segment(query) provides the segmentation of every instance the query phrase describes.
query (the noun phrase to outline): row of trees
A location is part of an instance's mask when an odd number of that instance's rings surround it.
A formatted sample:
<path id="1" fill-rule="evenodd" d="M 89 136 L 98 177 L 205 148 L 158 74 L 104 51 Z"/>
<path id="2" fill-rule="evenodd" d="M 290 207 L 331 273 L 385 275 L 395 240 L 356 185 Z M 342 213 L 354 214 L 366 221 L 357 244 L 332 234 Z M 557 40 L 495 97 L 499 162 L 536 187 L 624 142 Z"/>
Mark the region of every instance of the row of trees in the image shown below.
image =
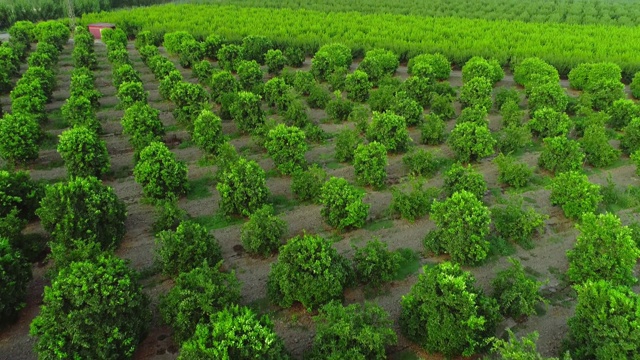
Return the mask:
<path id="1" fill-rule="evenodd" d="M 186 31 L 203 40 L 212 33 L 237 43 L 248 33 L 262 34 L 283 50 L 293 46 L 302 48 L 306 54 L 313 54 L 321 45 L 333 42 L 340 42 L 350 47 L 359 58 L 369 49 L 384 48 L 400 55 L 401 60 L 407 60 L 418 54 L 440 52 L 456 65 L 461 66 L 473 56 L 493 57 L 503 66 L 508 64 L 513 68 L 527 57 L 538 56 L 554 66 L 563 76 L 581 63 L 597 61 L 613 61 L 623 69 L 623 78 L 628 82 L 639 69 L 635 55 L 638 51 L 637 45 L 624 40 L 637 36 L 635 27 L 597 26 L 528 23 L 456 18 L 430 18 L 428 22 L 422 16 L 381 13 L 369 14 L 333 12 L 329 13 L 287 8 L 278 9 L 256 8 L 216 5 L 172 4 L 149 8 L 85 15 L 82 22 L 86 24 L 92 22 L 135 23 L 143 30 L 149 30 L 158 41 L 168 32 Z M 273 23 L 282 25 L 273 28 Z M 363 29 L 360 24 L 368 24 Z"/>

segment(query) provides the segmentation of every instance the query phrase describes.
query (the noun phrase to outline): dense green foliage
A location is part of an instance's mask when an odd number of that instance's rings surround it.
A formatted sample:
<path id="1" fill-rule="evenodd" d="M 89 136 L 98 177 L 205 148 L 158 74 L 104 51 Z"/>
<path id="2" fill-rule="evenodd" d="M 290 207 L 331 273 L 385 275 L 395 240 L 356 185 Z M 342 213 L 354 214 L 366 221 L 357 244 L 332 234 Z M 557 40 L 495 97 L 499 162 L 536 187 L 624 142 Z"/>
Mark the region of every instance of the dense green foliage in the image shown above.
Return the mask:
<path id="1" fill-rule="evenodd" d="M 440 189 L 433 187 L 423 189 L 423 183 L 417 179 L 411 181 L 410 191 L 404 190 L 399 187 L 392 188 L 392 200 L 390 206 L 391 211 L 398 214 L 403 218 L 411 222 L 426 215 L 431 209 L 433 201 L 438 198 L 441 192 Z"/>
<path id="2" fill-rule="evenodd" d="M 371 122 L 367 130 L 367 139 L 370 141 L 376 141 L 384 145 L 387 151 L 396 152 L 401 152 L 406 150 L 412 140 L 409 136 L 408 131 L 406 126 L 406 122 L 404 118 L 392 112 L 388 112 L 380 113 L 374 112 Z"/>
<path id="3" fill-rule="evenodd" d="M 532 207 L 524 208 L 522 198 L 517 197 L 515 198 L 509 198 L 504 205 L 494 206 L 491 210 L 491 214 L 493 222 L 497 235 L 507 241 L 512 241 L 517 243 L 525 249 L 529 249 L 533 247 L 532 238 L 536 232 L 540 232 L 548 216 L 539 213 Z"/>
<path id="4" fill-rule="evenodd" d="M 582 169 L 585 157 L 585 154 L 581 147 L 579 142 L 569 139 L 565 136 L 557 136 L 543 139 L 543 148 L 537 163 L 542 168 L 557 173 L 568 171 L 577 171 Z"/>
<path id="5" fill-rule="evenodd" d="M 267 316 L 259 317 L 254 311 L 247 307 L 240 307 L 236 305 L 230 305 L 223 310 L 214 314 L 206 321 L 201 322 L 196 328 L 194 335 L 184 343 L 180 350 L 179 360 L 206 359 L 226 359 L 249 360 L 255 359 L 274 360 L 287 360 L 288 356 L 283 342 L 274 330 L 273 322 Z"/>
<path id="6" fill-rule="evenodd" d="M 410 174 L 414 176 L 432 177 L 439 170 L 444 161 L 444 160 L 437 152 L 426 150 L 422 148 L 418 148 L 407 153 L 402 159 L 403 164 L 406 166 Z"/>
<path id="7" fill-rule="evenodd" d="M 182 221 L 175 231 L 168 230 L 158 233 L 156 241 L 159 246 L 158 253 L 158 259 L 161 265 L 163 273 L 176 278 L 180 273 L 188 272 L 206 262 L 212 266 L 222 260 L 221 248 L 217 240 L 213 235 L 209 234 L 206 228 L 192 221 Z"/>
<path id="8" fill-rule="evenodd" d="M 565 135 L 569 133 L 573 125 L 572 121 L 565 113 L 559 112 L 551 108 L 546 108 L 546 107 L 535 111 L 532 118 L 528 124 L 529 128 L 537 135 L 542 138 L 548 137 Z"/>
<path id="9" fill-rule="evenodd" d="M 457 123 L 452 131 L 447 141 L 448 144 L 456 154 L 456 158 L 460 161 L 465 162 L 477 161 L 494 153 L 494 148 L 496 141 L 493 137 L 487 125 L 482 125 L 472 122 Z"/>
<path id="10" fill-rule="evenodd" d="M 445 131 L 446 125 L 443 118 L 441 116 L 434 114 L 428 114 L 425 118 L 421 126 L 421 143 L 431 145 L 437 145 L 443 143 L 445 139 Z"/>
<path id="11" fill-rule="evenodd" d="M 491 336 L 499 319 L 497 303 L 492 299 L 482 294 L 481 290 L 475 287 L 475 279 L 469 272 L 461 270 L 460 266 L 448 262 L 444 262 L 434 266 L 424 267 L 424 273 L 419 275 L 418 282 L 413 286 L 408 294 L 404 295 L 401 301 L 400 327 L 404 335 L 425 349 L 428 353 L 441 353 L 448 357 L 460 355 L 469 356 L 478 352 L 486 346 L 486 339 Z"/>
<path id="12" fill-rule="evenodd" d="M 474 77 L 464 82 L 464 83 L 460 91 L 459 99 L 463 108 L 472 107 L 480 107 L 488 110 L 492 108 L 492 90 L 493 90 L 491 81 L 484 77 L 480 76 L 478 77 Z"/>
<path id="13" fill-rule="evenodd" d="M 428 250 L 435 253 L 440 253 L 444 252 L 450 255 L 453 262 L 464 264 L 473 264 L 481 262 L 487 257 L 490 243 L 486 240 L 490 230 L 490 210 L 473 194 L 462 189 L 444 201 L 434 201 L 431 207 L 431 217 L 438 227 L 435 232 L 427 236 L 430 241 L 425 241 Z"/>
<path id="14" fill-rule="evenodd" d="M 589 282 L 575 287 L 578 294 L 574 316 L 568 320 L 569 331 L 567 341 L 567 346 L 573 358 L 578 359 L 632 359 L 640 354 L 640 327 L 639 323 L 640 305 L 640 297 L 627 287 L 614 285 L 603 280 L 596 282 Z"/>
<path id="15" fill-rule="evenodd" d="M 318 315 L 313 318 L 316 325 L 316 333 L 309 359 L 323 360 L 328 359 L 363 359 L 382 360 L 387 358 L 385 348 L 390 345 L 397 343 L 397 336 L 392 328 L 392 323 L 387 312 L 378 305 L 368 302 L 346 306 L 334 301 L 322 307 Z"/>
<path id="16" fill-rule="evenodd" d="M 498 169 L 498 181 L 504 184 L 506 184 L 515 188 L 520 188 L 525 186 L 528 184 L 533 173 L 533 169 L 525 163 L 516 161 L 513 157 L 505 155 L 501 153 L 493 160 Z"/>
<path id="17" fill-rule="evenodd" d="M 335 144 L 335 153 L 334 157 L 336 161 L 341 162 L 350 162 L 353 160 L 355 151 L 358 146 L 363 143 L 362 139 L 359 135 L 358 131 L 346 128 L 337 133 Z"/>
<path id="18" fill-rule="evenodd" d="M 496 355 L 498 360 L 560 360 L 556 357 L 550 358 L 543 357 L 537 350 L 536 342 L 539 336 L 536 331 L 530 333 L 518 339 L 511 329 L 507 329 L 508 339 L 506 340 L 494 338 L 492 342 L 492 354 Z M 566 352 L 562 360 L 571 360 L 571 356 Z"/>
<path id="19" fill-rule="evenodd" d="M 287 230 L 287 222 L 274 215 L 273 207 L 266 205 L 250 215 L 249 220 L 242 226 L 240 238 L 244 248 L 249 254 L 260 255 L 266 257 L 277 251 Z"/>
<path id="20" fill-rule="evenodd" d="M 500 307 L 500 311 L 503 315 L 517 319 L 524 317 L 530 316 L 536 313 L 535 306 L 544 300 L 540 293 L 540 288 L 542 283 L 527 275 L 521 263 L 517 259 L 509 258 L 511 266 L 498 272 L 492 283 L 494 290 L 493 296 L 497 301 Z"/>
<path id="21" fill-rule="evenodd" d="M 163 320 L 173 328 L 175 341 L 180 344 L 189 339 L 195 332 L 198 323 L 205 321 L 212 315 L 240 301 L 240 284 L 236 278 L 235 273 L 224 273 L 219 270 L 220 263 L 209 264 L 205 262 L 193 267 L 189 270 L 184 269 L 176 278 L 174 287 L 169 291 L 167 295 L 161 298 L 160 309 Z"/>
<path id="22" fill-rule="evenodd" d="M 319 200 L 322 205 L 321 214 L 325 221 L 331 226 L 341 230 L 349 228 L 359 228 L 363 226 L 367 218 L 370 205 L 363 203 L 364 193 L 354 187 L 343 178 L 331 177 L 322 187 Z"/>
<path id="23" fill-rule="evenodd" d="M 247 133 L 251 133 L 264 124 L 265 120 L 265 115 L 263 111 L 260 107 L 261 100 L 260 96 L 250 92 L 245 92 L 243 91 L 238 93 L 237 99 L 231 106 L 230 110 L 232 118 L 236 123 L 240 131 Z"/>
<path id="24" fill-rule="evenodd" d="M 293 173 L 298 170 L 306 166 L 305 153 L 308 148 L 304 131 L 294 126 L 287 126 L 283 124 L 279 124 L 268 132 L 266 141 L 264 145 L 269 155 L 274 161 L 276 167 L 280 173 L 288 175 Z"/>
<path id="25" fill-rule="evenodd" d="M 363 247 L 355 249 L 355 253 L 353 258 L 355 274 L 358 281 L 372 288 L 379 288 L 383 283 L 391 281 L 399 269 L 400 261 L 400 257 L 398 253 L 389 251 L 387 244 L 377 239 L 370 241 Z"/>
<path id="26" fill-rule="evenodd" d="M 316 309 L 333 300 L 342 300 L 344 289 L 352 279 L 351 268 L 347 259 L 342 256 L 331 246 L 331 242 L 317 235 L 305 235 L 297 236 L 288 241 L 281 249 L 277 261 L 271 267 L 267 282 L 267 292 L 271 301 L 282 307 L 291 307 L 294 302 L 299 302 L 308 310 Z"/>
<path id="27" fill-rule="evenodd" d="M 35 216 L 35 212 L 39 206 L 39 202 L 44 194 L 44 188 L 40 183 L 33 180 L 28 172 L 24 171 L 12 171 L 0 170 L 0 217 L 4 217 L 14 210 L 14 208 L 18 211 L 17 215 L 21 218 L 27 220 L 32 220 Z"/>
<path id="28" fill-rule="evenodd" d="M 620 156 L 621 151 L 613 147 L 609 142 L 605 127 L 598 125 L 589 125 L 584 131 L 583 137 L 580 142 L 586 156 L 586 162 L 595 167 L 605 167 L 614 163 Z"/>
<path id="29" fill-rule="evenodd" d="M 221 199 L 219 204 L 221 212 L 226 215 L 236 215 L 249 216 L 265 204 L 269 196 L 269 190 L 266 185 L 266 178 L 264 170 L 254 161 L 241 158 L 228 166 L 223 173 L 216 186 L 220 194 Z"/>
<path id="30" fill-rule="evenodd" d="M 597 216 L 591 213 L 583 214 L 582 223 L 577 225 L 580 233 L 576 240 L 575 247 L 566 253 L 569 260 L 569 268 L 567 275 L 572 282 L 580 284 L 589 281 L 605 280 L 614 285 L 634 285 L 637 281 L 634 275 L 634 270 L 640 251 L 632 238 L 632 230 L 626 226 L 622 226 L 620 219 L 616 215 L 609 213 L 601 214 Z"/>
<path id="31" fill-rule="evenodd" d="M 580 219 L 586 213 L 591 213 L 595 211 L 602 198 L 599 185 L 590 183 L 587 176 L 577 171 L 569 171 L 558 174 L 552 181 L 550 199 L 552 204 L 561 206 L 565 215 L 569 218 L 574 219 Z"/>
<path id="32" fill-rule="evenodd" d="M 464 166 L 459 163 L 455 163 L 444 173 L 444 179 L 443 190 L 448 197 L 459 191 L 464 190 L 474 195 L 479 199 L 482 199 L 487 190 L 487 184 L 482 174 L 476 170 L 470 165 Z"/>
<path id="33" fill-rule="evenodd" d="M 85 127 L 75 127 L 65 131 L 60 136 L 57 149 L 65 163 L 65 166 L 69 177 L 81 177 L 94 176 L 99 178 L 107 173 L 110 169 L 110 158 L 104 141 L 100 139 L 95 132 Z"/>
<path id="34" fill-rule="evenodd" d="M 129 141 L 135 150 L 135 158 L 138 159 L 141 151 L 152 143 L 161 141 L 165 133 L 165 129 L 159 117 L 159 111 L 146 103 L 139 102 L 131 106 L 125 110 L 121 123 L 123 128 L 123 133 L 130 136 Z"/>
<path id="35" fill-rule="evenodd" d="M 15 319 L 18 313 L 25 305 L 27 291 L 27 287 L 32 277 L 31 265 L 17 249 L 12 248 L 9 239 L 0 236 L 0 286 L 3 290 L 0 293 L 0 325 L 5 325 L 6 323 Z"/>
<path id="36" fill-rule="evenodd" d="M 126 266 L 126 262 L 110 254 L 101 255 L 94 261 L 73 262 L 68 268 L 63 268 L 53 280 L 51 286 L 45 287 L 43 304 L 38 315 L 31 324 L 30 335 L 37 337 L 35 348 L 39 358 L 85 358 L 116 359 L 131 358 L 138 344 L 142 340 L 151 318 L 148 299 L 137 282 L 135 272 Z"/>
<path id="37" fill-rule="evenodd" d="M 209 99 L 209 95 L 202 85 L 182 81 L 177 83 L 173 89 L 171 90 L 170 99 L 176 106 L 173 112 L 173 114 L 177 121 L 192 130 L 193 122 L 202 110 L 206 109 Z"/>
<path id="38" fill-rule="evenodd" d="M 206 153 L 212 155 L 217 155 L 219 147 L 226 141 L 226 139 L 222 131 L 222 120 L 216 115 L 209 110 L 204 109 L 194 121 L 192 138 L 195 144 Z"/>
<path id="39" fill-rule="evenodd" d="M 140 152 L 140 159 L 136 164 L 133 171 L 136 182 L 140 184 L 143 188 L 145 196 L 155 200 L 160 200 L 179 196 L 186 191 L 187 181 L 187 168 L 185 163 L 177 160 L 174 153 L 170 151 L 163 142 L 153 141 Z"/>
<path id="40" fill-rule="evenodd" d="M 292 175 L 291 188 L 292 191 L 295 196 L 302 201 L 309 201 L 318 202 L 321 192 L 322 187 L 328 178 L 326 171 L 316 164 L 313 164 L 305 170 L 296 172 Z"/>
<path id="41" fill-rule="evenodd" d="M 357 182 L 361 185 L 370 185 L 376 188 L 381 188 L 384 184 L 387 177 L 386 167 L 388 163 L 387 156 L 387 152 L 385 146 L 375 141 L 365 144 L 359 144 L 354 153 L 353 165 Z"/>
<path id="42" fill-rule="evenodd" d="M 51 247 L 54 260 L 59 266 L 76 257 L 82 257 L 83 247 L 87 244 L 96 243 L 103 249 L 114 249 L 124 237 L 125 231 L 126 210 L 125 205 L 116 195 L 111 187 L 107 187 L 94 177 L 75 178 L 66 183 L 61 182 L 47 187 L 45 195 L 40 204 L 40 208 L 35 212 L 41 220 L 43 228 L 52 235 Z M 75 250 L 79 251 L 78 255 L 73 254 Z"/>
<path id="43" fill-rule="evenodd" d="M 620 140 L 620 147 L 624 154 L 631 154 L 640 149 L 640 117 L 638 118 L 633 118 L 627 126 L 623 129 L 623 133 Z"/>
<path id="44" fill-rule="evenodd" d="M 28 115 L 19 115 L 5 114 L 0 121 L 0 133 L 4 134 L 0 138 L 0 156 L 11 164 L 23 164 L 34 160 L 38 158 L 41 135 L 41 131 L 38 122 L 32 117 Z"/>

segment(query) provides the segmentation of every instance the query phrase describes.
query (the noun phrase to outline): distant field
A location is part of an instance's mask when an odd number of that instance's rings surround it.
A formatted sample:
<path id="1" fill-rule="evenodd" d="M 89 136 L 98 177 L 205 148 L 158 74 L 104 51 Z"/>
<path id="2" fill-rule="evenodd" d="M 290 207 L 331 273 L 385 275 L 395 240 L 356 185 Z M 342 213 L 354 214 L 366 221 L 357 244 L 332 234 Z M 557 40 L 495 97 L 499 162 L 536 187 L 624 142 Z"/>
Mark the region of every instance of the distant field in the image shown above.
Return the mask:
<path id="1" fill-rule="evenodd" d="M 446 0 L 417 1 L 411 0 L 201 0 L 191 1 L 179 0 L 173 2 L 195 2 L 236 5 L 250 7 L 305 9 L 321 11 L 356 11 L 364 13 L 385 13 L 426 16 L 444 17 L 451 16 L 475 19 L 502 20 L 516 20 L 526 22 L 582 24 L 597 24 L 627 26 L 635 26 L 640 24 L 640 2 L 632 0 L 613 0 L 609 1 L 595 0 L 533 0 L 529 1 L 515 0 L 458 0 L 454 1 Z"/>
<path id="2" fill-rule="evenodd" d="M 615 26 L 525 23 L 517 21 L 430 17 L 390 14 L 367 14 L 303 10 L 254 8 L 218 5 L 169 4 L 136 9 L 86 15 L 82 17 L 82 23 L 105 22 L 136 24 L 141 30 L 150 30 L 159 41 L 165 33 L 180 30 L 188 31 L 201 39 L 214 32 L 231 41 L 239 41 L 248 34 L 264 35 L 280 47 L 301 46 L 310 56 L 322 43 L 339 42 L 351 47 L 356 57 L 361 57 L 366 49 L 379 48 L 391 49 L 404 60 L 421 53 L 440 52 L 454 64 L 460 66 L 473 56 L 480 56 L 497 59 L 502 65 L 514 64 L 527 57 L 538 56 L 553 65 L 565 76 L 576 65 L 586 62 L 610 61 L 622 66 L 624 80 L 628 81 L 640 68 L 640 42 L 629 40 L 640 38 L 640 28 Z"/>

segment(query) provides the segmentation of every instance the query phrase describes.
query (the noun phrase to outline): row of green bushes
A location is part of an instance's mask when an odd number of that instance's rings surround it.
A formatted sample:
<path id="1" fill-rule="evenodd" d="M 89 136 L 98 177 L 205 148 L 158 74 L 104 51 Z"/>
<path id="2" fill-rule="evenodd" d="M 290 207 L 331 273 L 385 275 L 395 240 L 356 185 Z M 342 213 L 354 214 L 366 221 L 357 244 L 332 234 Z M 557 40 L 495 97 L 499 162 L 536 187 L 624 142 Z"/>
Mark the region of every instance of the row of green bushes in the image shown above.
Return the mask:
<path id="1" fill-rule="evenodd" d="M 637 27 L 627 27 L 524 23 L 516 21 L 496 21 L 453 18 L 429 18 L 409 15 L 344 13 L 338 12 L 327 13 L 307 10 L 252 8 L 218 5 L 165 5 L 124 11 L 85 15 L 82 19 L 83 24 L 100 21 L 136 24 L 141 30 L 149 30 L 159 44 L 166 32 L 187 31 L 201 40 L 214 33 L 227 41 L 238 43 L 248 33 L 264 35 L 279 48 L 300 47 L 307 54 L 313 54 L 321 45 L 338 41 L 349 46 L 357 57 L 362 57 L 367 50 L 381 48 L 393 51 L 404 61 L 419 54 L 440 52 L 454 64 L 460 66 L 473 56 L 495 58 L 501 66 L 509 65 L 513 67 L 529 56 L 538 56 L 554 66 L 562 76 L 581 63 L 603 61 L 610 61 L 618 64 L 623 70 L 623 79 L 628 82 L 638 70 L 637 45 L 625 39 L 637 37 Z"/>

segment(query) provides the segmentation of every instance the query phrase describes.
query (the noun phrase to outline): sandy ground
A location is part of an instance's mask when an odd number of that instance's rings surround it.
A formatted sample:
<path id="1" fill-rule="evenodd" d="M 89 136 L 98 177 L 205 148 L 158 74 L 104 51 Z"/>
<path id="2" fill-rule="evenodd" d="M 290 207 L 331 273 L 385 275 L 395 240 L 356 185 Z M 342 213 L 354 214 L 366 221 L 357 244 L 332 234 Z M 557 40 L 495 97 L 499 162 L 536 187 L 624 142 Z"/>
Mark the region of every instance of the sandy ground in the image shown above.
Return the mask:
<path id="1" fill-rule="evenodd" d="M 513 256 L 521 260 L 527 271 L 546 283 L 543 290 L 551 303 L 542 311 L 521 324 L 507 319 L 499 326 L 496 335 L 500 336 L 505 328 L 512 328 L 520 334 L 536 331 L 540 332 L 539 349 L 546 356 L 556 355 L 567 329 L 566 322 L 573 312 L 574 297 L 563 278 L 568 265 L 565 252 L 573 246 L 577 232 L 573 223 L 567 220 L 559 209 L 549 203 L 549 191 L 542 186 L 534 186 L 521 193 L 530 205 L 549 216 L 542 233 L 535 240 L 535 247 L 529 251 L 516 247 Z M 111 82 L 112 70 L 106 59 L 106 50 L 102 44 L 96 42 L 96 51 L 100 60 L 96 75 L 98 88 L 104 95 L 98 115 L 104 127 L 103 137 L 109 150 L 113 171 L 121 175 L 116 179 L 104 179 L 127 205 L 128 213 L 126 237 L 116 253 L 138 270 L 145 270 L 153 266 L 155 245 L 151 229 L 154 208 L 142 200 L 142 188 L 132 179 L 133 151 L 122 131 L 119 122 L 123 112 L 114 108 L 118 102 Z M 368 188 L 365 201 L 371 205 L 369 220 L 375 226 L 340 234 L 336 233 L 321 220 L 319 206 L 310 204 L 296 204 L 279 209 L 281 217 L 288 223 L 288 237 L 306 232 L 317 233 L 336 238 L 335 247 L 349 258 L 353 253 L 352 245 L 361 246 L 374 236 L 387 243 L 391 250 L 407 248 L 423 254 L 422 239 L 436 225 L 427 217 L 411 222 L 389 217 L 387 210 L 392 200 L 391 191 L 388 187 L 378 192 Z M 212 231 L 222 247 L 226 267 L 235 270 L 242 285 L 242 302 L 271 315 L 275 322 L 276 330 L 283 338 L 289 351 L 298 360 L 311 345 L 314 334 L 313 316 L 297 305 L 290 309 L 282 309 L 269 305 L 266 299 L 266 279 L 275 256 L 265 259 L 251 257 L 242 252 L 239 239 L 241 223 Z M 157 90 L 158 84 L 148 68 L 141 62 L 139 54 L 130 43 L 129 50 L 134 67 L 141 73 L 152 106 L 160 110 L 163 123 L 171 129 L 165 139 L 180 160 L 188 164 L 190 180 L 194 180 L 211 175 L 215 167 L 197 165 L 203 154 L 188 143 L 189 134 L 177 126 L 171 114 L 172 104 L 161 99 Z M 29 323 L 37 315 L 44 287 L 48 282 L 45 276 L 48 264 L 34 264 L 34 279 L 30 285 L 27 306 L 20 314 L 18 322 L 0 331 L 0 360 L 35 359 L 33 339 L 28 336 Z M 158 274 L 143 279 L 144 290 L 152 297 L 154 319 L 147 337 L 139 347 L 134 359 L 176 359 L 178 349 L 171 337 L 171 329 L 160 322 L 157 309 L 158 298 L 172 287 L 172 281 Z M 346 290 L 345 303 L 372 301 L 389 311 L 399 334 L 398 321 L 401 299 L 417 280 L 420 270 L 401 281 L 391 282 L 379 296 L 367 297 L 360 288 Z M 306 156 L 308 161 L 323 164 L 330 175 L 343 177 L 353 182 L 355 177 L 352 165 L 333 162 L 334 140 L 330 139 L 323 144 L 312 144 Z M 33 178 L 62 181 L 67 174 L 54 147 L 41 150 L 41 157 L 30 167 Z M 231 143 L 244 155 L 257 161 L 267 171 L 274 170 L 273 162 L 246 136 L 238 136 L 233 122 L 223 122 L 224 132 L 232 136 Z M 55 113 L 68 97 L 72 45 L 68 45 L 62 53 L 58 73 L 59 88 L 49 109 Z M 182 199 L 178 204 L 194 217 L 216 214 L 219 197 L 212 180 L 208 187 L 211 196 L 194 200 Z M 634 166 L 624 165 L 605 171 L 589 171 L 592 182 L 605 184 L 609 172 L 620 186 L 639 185 Z M 495 257 L 482 266 L 466 268 L 475 275 L 478 285 L 488 292 L 495 273 L 508 265 L 506 257 Z M 496 203 L 495 194 L 503 195 L 507 190 L 497 183 L 497 169 L 488 157 L 473 166 L 484 175 L 490 189 L 484 200 L 489 206 Z M 390 358 L 399 359 L 412 353 L 421 358 L 437 360 L 441 357 L 425 354 L 400 335 L 398 345 L 389 349 Z M 276 199 L 293 200 L 289 177 L 269 176 L 267 184 Z M 402 163 L 402 155 L 390 155 L 388 170 L 389 184 L 405 181 L 408 174 Z M 310 118 L 320 122 L 323 129 L 334 134 L 349 124 L 324 123 L 325 111 L 309 110 Z M 443 155 L 451 157 L 452 153 L 446 146 L 430 147 L 419 145 L 420 130 L 411 127 L 410 132 L 418 147 L 430 149 L 438 148 Z M 539 153 L 533 150 L 520 156 L 521 160 L 535 167 Z M 455 70 L 449 79 L 453 86 L 461 86 L 461 73 Z M 489 117 L 492 130 L 500 129 L 499 116 L 493 112 Z M 439 174 L 428 180 L 428 186 L 441 186 L 443 177 Z M 63 130 L 50 123 L 44 127 L 53 135 L 59 135 Z M 508 74 L 497 86 L 514 86 L 513 77 Z M 420 256 L 420 264 L 424 265 L 445 259 Z M 179 67 L 186 80 L 195 81 L 190 70 Z M 404 79 L 408 74 L 404 66 L 398 70 L 397 76 Z M 29 224 L 28 231 L 42 231 L 37 224 Z M 0 101 L 8 105 L 8 96 L 1 96 Z M 631 219 L 633 212 L 625 211 L 626 219 Z M 303 68 L 309 70 L 310 62 L 308 58 Z M 449 121 L 448 130 L 453 127 L 454 121 Z"/>

